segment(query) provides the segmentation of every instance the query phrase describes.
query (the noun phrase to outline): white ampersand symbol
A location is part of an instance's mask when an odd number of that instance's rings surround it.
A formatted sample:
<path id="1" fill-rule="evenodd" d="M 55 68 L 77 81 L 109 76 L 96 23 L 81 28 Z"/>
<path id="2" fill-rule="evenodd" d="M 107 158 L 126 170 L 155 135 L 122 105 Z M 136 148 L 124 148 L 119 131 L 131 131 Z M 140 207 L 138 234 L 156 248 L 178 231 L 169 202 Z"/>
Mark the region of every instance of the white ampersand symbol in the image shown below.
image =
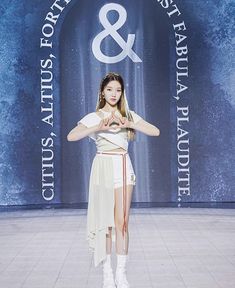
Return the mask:
<path id="1" fill-rule="evenodd" d="M 101 23 L 105 29 L 101 32 L 93 39 L 92 46 L 92 50 L 94 55 L 100 62 L 107 63 L 116 63 L 122 61 L 127 55 L 131 58 L 133 62 L 143 62 L 138 56 L 132 49 L 133 43 L 134 45 L 135 35 L 133 34 L 128 34 L 127 43 L 120 35 L 117 31 L 126 21 L 127 17 L 127 13 L 124 7 L 118 4 L 114 3 L 110 3 L 103 6 L 100 10 L 99 14 L 99 18 Z M 107 56 L 103 54 L 100 47 L 102 40 L 109 35 L 113 36 L 112 37 L 118 44 L 122 48 L 122 52 L 115 56 Z M 108 12 L 114 10 L 118 12 L 119 16 L 118 20 L 112 25 L 107 18 Z"/>

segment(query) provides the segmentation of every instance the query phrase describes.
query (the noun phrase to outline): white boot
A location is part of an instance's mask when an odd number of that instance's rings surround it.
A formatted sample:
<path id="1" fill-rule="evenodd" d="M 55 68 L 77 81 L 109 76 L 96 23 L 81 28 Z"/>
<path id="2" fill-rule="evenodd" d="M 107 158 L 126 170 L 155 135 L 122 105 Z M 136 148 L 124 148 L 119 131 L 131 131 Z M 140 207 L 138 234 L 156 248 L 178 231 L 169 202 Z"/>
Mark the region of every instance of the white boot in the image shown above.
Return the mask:
<path id="1" fill-rule="evenodd" d="M 103 262 L 103 288 L 116 288 L 114 280 L 113 273 L 111 265 L 111 255 L 109 254 L 107 254 L 106 258 Z"/>
<path id="2" fill-rule="evenodd" d="M 117 286 L 117 288 L 129 288 L 130 286 L 126 278 L 126 267 L 127 255 L 123 255 L 117 254 L 117 265 L 115 277 L 115 282 Z"/>

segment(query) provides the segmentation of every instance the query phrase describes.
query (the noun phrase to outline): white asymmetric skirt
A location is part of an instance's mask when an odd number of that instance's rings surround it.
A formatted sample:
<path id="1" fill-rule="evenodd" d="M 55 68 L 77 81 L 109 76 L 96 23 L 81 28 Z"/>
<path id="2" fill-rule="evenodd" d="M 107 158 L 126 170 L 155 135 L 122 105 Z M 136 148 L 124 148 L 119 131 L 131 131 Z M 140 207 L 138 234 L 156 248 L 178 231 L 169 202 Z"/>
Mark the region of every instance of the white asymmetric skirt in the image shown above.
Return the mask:
<path id="1" fill-rule="evenodd" d="M 106 258 L 106 236 L 109 232 L 108 227 L 112 227 L 112 240 L 115 241 L 115 234 L 114 209 L 115 204 L 114 191 L 115 187 L 114 182 L 114 163 L 112 155 L 107 155 L 103 150 L 104 155 L 97 153 L 92 162 L 89 185 L 89 195 L 87 215 L 87 237 L 89 248 L 94 254 L 94 262 L 95 268 L 103 260 Z M 122 154 L 114 157 L 119 157 L 123 164 L 123 187 L 127 184 L 135 185 L 135 176 L 128 152 L 122 153 L 116 152 L 112 154 Z M 125 189 L 123 188 L 123 200 L 125 197 Z M 125 207 L 124 203 L 122 207 Z"/>

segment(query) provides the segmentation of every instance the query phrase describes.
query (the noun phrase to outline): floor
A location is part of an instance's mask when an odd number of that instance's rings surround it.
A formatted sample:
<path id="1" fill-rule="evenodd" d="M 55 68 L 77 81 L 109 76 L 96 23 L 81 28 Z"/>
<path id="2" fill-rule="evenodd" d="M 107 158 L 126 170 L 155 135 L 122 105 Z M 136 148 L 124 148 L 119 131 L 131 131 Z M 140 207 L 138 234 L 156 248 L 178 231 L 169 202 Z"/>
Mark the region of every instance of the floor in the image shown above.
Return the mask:
<path id="1" fill-rule="evenodd" d="M 146 208 L 136 209 L 132 208 L 129 221 L 129 232 L 130 242 L 127 267 L 127 277 L 131 288 L 211 288 L 235 288 L 235 209 L 195 208 Z M 86 226 L 86 209 L 45 209 L 43 210 L 31 210 L 4 212 L 0 212 L 0 287 L 9 288 L 93 288 L 102 288 L 102 266 L 94 267 L 92 253 L 88 249 L 87 242 L 85 238 Z M 113 246 L 113 269 L 116 265 L 115 248 Z"/>

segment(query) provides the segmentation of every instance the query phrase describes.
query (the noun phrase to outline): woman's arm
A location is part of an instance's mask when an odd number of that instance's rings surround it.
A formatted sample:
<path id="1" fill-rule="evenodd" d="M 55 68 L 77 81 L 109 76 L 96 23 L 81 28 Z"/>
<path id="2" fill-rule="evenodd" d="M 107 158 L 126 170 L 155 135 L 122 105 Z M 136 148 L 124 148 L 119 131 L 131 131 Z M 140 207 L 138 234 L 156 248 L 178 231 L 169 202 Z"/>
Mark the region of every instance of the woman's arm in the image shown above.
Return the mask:
<path id="1" fill-rule="evenodd" d="M 89 135 L 90 134 L 101 131 L 105 131 L 110 129 L 110 124 L 111 124 L 113 119 L 112 114 L 109 118 L 103 119 L 102 118 L 98 124 L 91 127 L 87 127 L 87 126 L 81 123 L 79 123 L 76 127 L 71 130 L 67 136 L 67 140 L 70 141 L 77 141 Z"/>
<path id="2" fill-rule="evenodd" d="M 97 132 L 99 127 L 99 124 L 94 126 L 90 127 L 89 128 L 84 125 L 80 123 L 77 126 L 71 130 L 67 136 L 67 140 L 70 141 L 77 141 L 87 136 L 92 133 Z"/>
<path id="3" fill-rule="evenodd" d="M 160 135 L 160 131 L 157 127 L 142 119 L 135 123 L 131 121 L 130 122 L 130 128 L 137 130 L 146 134 L 150 136 L 158 136 Z"/>

